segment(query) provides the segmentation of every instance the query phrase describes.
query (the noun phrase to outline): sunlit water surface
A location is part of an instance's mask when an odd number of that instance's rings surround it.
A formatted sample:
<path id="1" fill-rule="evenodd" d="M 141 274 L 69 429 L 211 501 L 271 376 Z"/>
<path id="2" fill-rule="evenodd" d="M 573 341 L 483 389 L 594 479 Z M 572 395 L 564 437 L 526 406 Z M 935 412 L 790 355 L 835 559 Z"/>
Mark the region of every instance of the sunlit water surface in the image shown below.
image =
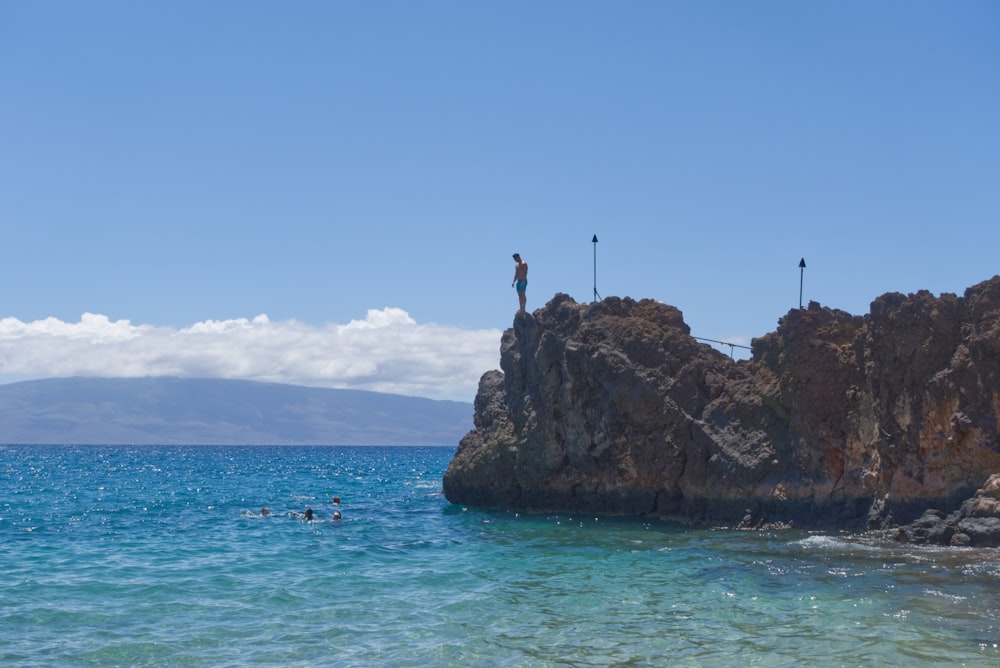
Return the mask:
<path id="1" fill-rule="evenodd" d="M 412 447 L 0 447 L 0 665 L 33 666 L 840 666 L 946 665 L 1000 666 L 1000 553 L 994 550 L 912 548 L 865 536 L 795 532 L 694 531 L 654 521 L 489 512 L 450 505 L 439 491 L 452 449 Z M 317 513 L 313 523 L 288 515 L 308 507 Z"/>

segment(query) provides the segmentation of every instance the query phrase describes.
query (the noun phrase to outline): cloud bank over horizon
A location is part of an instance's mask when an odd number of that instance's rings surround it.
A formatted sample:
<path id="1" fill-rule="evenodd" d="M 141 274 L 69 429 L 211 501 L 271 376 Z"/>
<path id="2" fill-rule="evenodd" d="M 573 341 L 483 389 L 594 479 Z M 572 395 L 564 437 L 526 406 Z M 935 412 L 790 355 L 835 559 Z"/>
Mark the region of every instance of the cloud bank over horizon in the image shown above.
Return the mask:
<path id="1" fill-rule="evenodd" d="M 0 382 L 37 378 L 82 376 L 99 377 L 163 377 L 240 379 L 320 387 L 365 390 L 472 402 L 482 373 L 498 367 L 500 329 L 470 330 L 439 324 L 419 324 L 400 308 L 370 309 L 363 320 L 315 326 L 292 320 L 273 323 L 264 313 L 251 319 L 207 320 L 181 329 L 111 320 L 104 315 L 85 312 L 77 323 L 50 318 L 25 323 L 15 318 L 0 319 Z"/>

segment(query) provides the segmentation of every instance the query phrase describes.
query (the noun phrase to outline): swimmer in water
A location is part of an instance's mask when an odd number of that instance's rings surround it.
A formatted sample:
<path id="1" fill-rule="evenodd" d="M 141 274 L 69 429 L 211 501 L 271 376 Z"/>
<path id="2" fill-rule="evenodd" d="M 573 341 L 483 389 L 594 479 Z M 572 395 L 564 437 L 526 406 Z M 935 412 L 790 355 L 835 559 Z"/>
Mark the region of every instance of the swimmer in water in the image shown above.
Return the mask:
<path id="1" fill-rule="evenodd" d="M 333 514 L 333 521 L 337 521 L 341 520 L 342 517 L 340 512 L 336 510 Z"/>

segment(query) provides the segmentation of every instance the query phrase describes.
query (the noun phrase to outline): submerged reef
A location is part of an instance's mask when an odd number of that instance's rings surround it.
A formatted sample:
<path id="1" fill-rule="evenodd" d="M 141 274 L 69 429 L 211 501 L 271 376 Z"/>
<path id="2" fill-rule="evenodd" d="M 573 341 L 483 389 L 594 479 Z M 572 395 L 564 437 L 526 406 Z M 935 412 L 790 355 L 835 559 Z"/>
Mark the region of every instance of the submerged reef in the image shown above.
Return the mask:
<path id="1" fill-rule="evenodd" d="M 580 512 L 651 516 L 703 526 L 753 527 L 788 525 L 804 528 L 881 529 L 912 523 L 933 507 L 945 517 L 961 508 L 1000 468 L 1000 276 L 956 294 L 886 294 L 873 301 L 869 315 L 857 316 L 812 302 L 781 317 L 776 331 L 753 340 L 751 359 L 736 361 L 692 337 L 679 309 L 657 301 L 614 297 L 583 305 L 560 293 L 535 313 L 518 313 L 501 340 L 501 370 L 484 373 L 475 401 L 474 428 L 462 441 L 444 477 L 445 494 L 452 503 L 533 512 Z"/>

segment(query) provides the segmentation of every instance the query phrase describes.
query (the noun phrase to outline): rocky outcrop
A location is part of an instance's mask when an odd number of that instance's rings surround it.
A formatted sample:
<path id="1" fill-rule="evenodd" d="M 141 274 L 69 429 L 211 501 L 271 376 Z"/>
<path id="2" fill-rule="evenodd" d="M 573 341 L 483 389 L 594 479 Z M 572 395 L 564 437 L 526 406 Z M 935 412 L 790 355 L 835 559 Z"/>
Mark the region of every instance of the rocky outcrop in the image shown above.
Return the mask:
<path id="1" fill-rule="evenodd" d="M 898 529 L 895 535 L 896 540 L 910 543 L 978 547 L 1000 547 L 1000 474 L 993 474 L 974 496 L 965 501 L 959 509 L 947 515 L 942 511 L 935 509 L 928 509 L 915 521 Z"/>
<path id="2" fill-rule="evenodd" d="M 804 527 L 881 528 L 913 521 L 927 508 L 955 509 L 1000 468 L 1000 276 L 967 290 L 964 295 L 890 294 L 878 298 L 863 318 L 814 303 L 783 316 L 776 331 L 753 341 L 751 360 L 736 361 L 693 338 L 678 309 L 655 301 L 611 298 L 584 306 L 561 294 L 533 314 L 519 313 L 501 340 L 501 369 L 483 375 L 475 404 L 475 428 L 463 440 L 443 479 L 446 496 L 454 503 L 505 509 L 647 515 L 705 525 L 754 527 L 780 523 Z"/>

